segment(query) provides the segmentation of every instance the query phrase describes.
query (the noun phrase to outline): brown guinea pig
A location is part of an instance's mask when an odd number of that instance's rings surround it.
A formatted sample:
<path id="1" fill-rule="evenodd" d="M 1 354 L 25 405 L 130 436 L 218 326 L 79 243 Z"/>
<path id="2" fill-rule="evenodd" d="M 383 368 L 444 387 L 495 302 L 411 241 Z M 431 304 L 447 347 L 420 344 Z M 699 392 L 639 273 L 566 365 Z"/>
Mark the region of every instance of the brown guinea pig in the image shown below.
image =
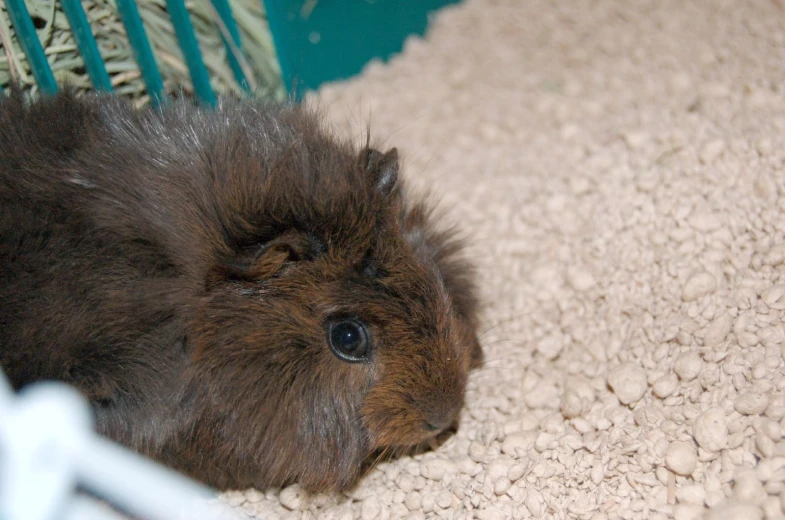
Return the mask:
<path id="1" fill-rule="evenodd" d="M 249 100 L 224 100 L 211 110 L 177 100 L 160 111 L 136 110 L 116 96 L 61 94 L 28 103 L 16 88 L 0 102 L 0 196 L 3 202 L 0 247 L 0 364 L 16 388 L 41 379 L 62 380 L 79 388 L 93 404 L 98 432 L 219 489 L 279 486 L 297 482 L 309 490 L 343 489 L 356 482 L 368 457 L 379 449 L 417 445 L 453 424 L 462 405 L 468 372 L 482 356 L 477 339 L 477 306 L 471 272 L 452 234 L 432 229 L 427 205 L 408 201 L 399 178 L 396 149 L 383 153 L 369 147 L 358 150 L 328 132 L 313 111 L 297 105 L 272 106 Z"/>

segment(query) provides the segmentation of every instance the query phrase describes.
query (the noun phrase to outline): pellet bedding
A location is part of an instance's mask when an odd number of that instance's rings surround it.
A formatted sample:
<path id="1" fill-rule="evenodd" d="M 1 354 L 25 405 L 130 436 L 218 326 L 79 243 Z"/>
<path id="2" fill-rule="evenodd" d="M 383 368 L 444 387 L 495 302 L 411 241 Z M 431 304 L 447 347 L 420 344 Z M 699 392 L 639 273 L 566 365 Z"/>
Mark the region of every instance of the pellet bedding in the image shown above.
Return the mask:
<path id="1" fill-rule="evenodd" d="M 478 266 L 484 306 L 485 365 L 473 374 L 459 432 L 437 450 L 380 464 L 348 494 L 310 496 L 295 486 L 282 490 L 231 492 L 223 498 L 254 518 L 397 519 L 717 519 L 749 520 L 782 518 L 785 507 L 785 159 L 785 4 L 782 0 L 636 1 L 471 0 L 440 12 L 425 38 L 409 40 L 402 54 L 386 64 L 372 63 L 358 79 L 324 87 L 316 97 L 337 127 L 361 140 L 369 120 L 374 138 L 401 150 L 406 178 L 438 195 L 447 218 L 463 228 Z"/>

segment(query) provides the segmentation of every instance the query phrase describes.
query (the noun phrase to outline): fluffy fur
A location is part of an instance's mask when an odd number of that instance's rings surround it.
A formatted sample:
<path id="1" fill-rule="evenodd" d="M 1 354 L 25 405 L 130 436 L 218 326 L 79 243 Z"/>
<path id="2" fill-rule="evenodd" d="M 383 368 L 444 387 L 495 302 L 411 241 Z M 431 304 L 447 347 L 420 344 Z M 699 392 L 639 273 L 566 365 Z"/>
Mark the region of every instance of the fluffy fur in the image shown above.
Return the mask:
<path id="1" fill-rule="evenodd" d="M 177 101 L 162 111 L 137 111 L 115 96 L 78 97 L 68 91 L 30 104 L 16 91 L 0 102 L 0 363 L 16 388 L 40 379 L 57 379 L 77 386 L 92 402 L 100 433 L 218 488 L 268 487 L 297 482 L 314 491 L 349 487 L 360 475 L 363 461 L 377 448 L 414 445 L 452 424 L 462 404 L 467 373 L 481 355 L 476 335 L 476 304 L 469 266 L 460 259 L 460 245 L 447 233 L 432 230 L 426 205 L 409 203 L 397 178 L 398 158 L 394 149 L 385 154 L 367 147 L 359 151 L 325 131 L 314 113 L 302 107 L 261 105 L 252 101 L 224 101 L 213 111 Z M 330 352 L 326 324 L 342 317 L 358 318 L 369 326 L 372 345 L 367 361 L 349 364 Z"/>

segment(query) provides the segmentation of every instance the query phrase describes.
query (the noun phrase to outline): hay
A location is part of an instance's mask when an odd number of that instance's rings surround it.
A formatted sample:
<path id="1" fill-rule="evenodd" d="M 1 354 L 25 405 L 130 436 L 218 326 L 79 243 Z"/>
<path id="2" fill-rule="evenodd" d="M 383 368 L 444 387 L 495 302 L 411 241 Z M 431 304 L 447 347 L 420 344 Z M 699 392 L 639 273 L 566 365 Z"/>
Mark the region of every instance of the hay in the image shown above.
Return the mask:
<path id="1" fill-rule="evenodd" d="M 82 3 L 115 90 L 120 94 L 131 98 L 141 105 L 146 104 L 149 98 L 114 0 L 87 0 Z M 264 99 L 282 100 L 285 96 L 275 51 L 261 0 L 229 0 L 239 29 L 246 60 L 241 60 L 255 95 Z M 55 77 L 59 84 L 68 83 L 83 91 L 91 89 L 92 85 L 72 34 L 67 18 L 56 0 L 29 0 L 27 5 Z M 137 4 L 155 55 L 167 92 L 194 95 L 190 77 L 163 0 L 138 0 Z M 226 49 L 221 39 L 221 28 L 216 22 L 218 16 L 209 0 L 194 0 L 186 2 L 213 88 L 218 95 L 237 94 L 242 92 L 233 75 L 226 57 Z M 0 85 L 6 87 L 13 78 L 30 89 L 31 95 L 36 95 L 37 87 L 29 65 L 11 26 L 4 2 L 0 0 L 0 37 L 3 43 L 0 58 Z"/>

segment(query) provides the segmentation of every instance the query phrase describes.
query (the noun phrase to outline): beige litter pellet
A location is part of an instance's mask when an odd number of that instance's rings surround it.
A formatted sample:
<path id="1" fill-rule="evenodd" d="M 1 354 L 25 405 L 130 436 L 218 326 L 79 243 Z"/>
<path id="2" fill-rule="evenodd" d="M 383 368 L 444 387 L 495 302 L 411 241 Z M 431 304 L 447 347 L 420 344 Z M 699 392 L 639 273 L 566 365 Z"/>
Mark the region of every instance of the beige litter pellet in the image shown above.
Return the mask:
<path id="1" fill-rule="evenodd" d="M 732 327 L 732 321 L 731 316 L 727 313 L 722 313 L 721 315 L 715 318 L 707 328 L 704 338 L 704 345 L 710 347 L 718 346 L 726 338 Z"/>
<path id="2" fill-rule="evenodd" d="M 556 358 L 560 354 L 564 347 L 564 340 L 560 337 L 556 335 L 551 335 L 546 337 L 537 344 L 537 351 L 547 359 L 552 360 Z"/>
<path id="3" fill-rule="evenodd" d="M 674 370 L 678 376 L 683 381 L 690 381 L 696 378 L 700 374 L 702 367 L 702 359 L 694 352 L 689 352 L 678 357 L 674 365 Z"/>
<path id="4" fill-rule="evenodd" d="M 422 464 L 420 472 L 422 476 L 428 479 L 438 481 L 442 480 L 446 473 L 453 473 L 457 471 L 455 463 L 442 458 L 437 458 L 435 459 L 429 460 Z"/>
<path id="5" fill-rule="evenodd" d="M 700 272 L 693 275 L 689 278 L 684 286 L 682 293 L 682 299 L 687 302 L 689 302 L 712 293 L 716 290 L 717 284 L 716 278 L 711 273 L 705 272 Z"/>
<path id="6" fill-rule="evenodd" d="M 734 475 L 733 497 L 742 502 L 755 502 L 761 498 L 765 498 L 766 493 L 754 470 L 743 470 Z"/>
<path id="7" fill-rule="evenodd" d="M 678 504 L 673 509 L 673 520 L 700 520 L 704 513 L 704 509 L 702 506 L 694 504 Z"/>
<path id="8" fill-rule="evenodd" d="M 290 510 L 298 510 L 307 509 L 309 501 L 309 494 L 296 485 L 292 485 L 282 490 L 279 496 L 280 501 L 283 506 Z"/>
<path id="9" fill-rule="evenodd" d="M 468 453 L 472 461 L 480 463 L 485 461 L 485 457 L 486 451 L 483 445 L 476 442 L 470 444 Z"/>
<path id="10" fill-rule="evenodd" d="M 715 139 L 705 144 L 701 150 L 699 157 L 702 163 L 711 163 L 717 159 L 724 150 L 726 145 L 723 141 L 719 139 Z"/>
<path id="11" fill-rule="evenodd" d="M 507 435 L 503 441 L 501 449 L 502 453 L 509 455 L 515 458 L 525 457 L 536 439 L 531 432 L 526 433 L 515 433 Z M 474 455 L 480 458 L 484 457 L 484 450 L 479 447 L 475 447 L 475 449 L 480 451 Z M 470 456 L 471 454 L 471 448 L 470 446 Z"/>
<path id="12" fill-rule="evenodd" d="M 524 503 L 530 514 L 535 517 L 540 517 L 543 509 L 543 498 L 540 492 L 536 490 L 528 490 L 525 498 Z"/>
<path id="13" fill-rule="evenodd" d="M 715 452 L 722 450 L 727 445 L 728 439 L 728 427 L 725 413 L 720 407 L 714 407 L 701 414 L 695 421 L 693 429 L 693 433 L 696 441 L 700 447 L 708 451 Z"/>
<path id="14" fill-rule="evenodd" d="M 373 520 L 379 518 L 382 511 L 382 507 L 379 502 L 378 498 L 372 496 L 363 500 L 361 508 L 361 520 Z"/>
<path id="15" fill-rule="evenodd" d="M 568 279 L 570 283 L 576 291 L 582 292 L 587 290 L 594 286 L 596 282 L 590 271 L 577 267 L 573 267 L 568 270 Z"/>
<path id="16" fill-rule="evenodd" d="M 422 495 L 416 491 L 408 494 L 405 499 L 405 504 L 407 508 L 411 511 L 416 511 L 420 509 L 422 505 Z"/>
<path id="17" fill-rule="evenodd" d="M 566 418 L 573 418 L 577 417 L 583 413 L 584 405 L 584 401 L 582 397 L 572 390 L 566 390 L 562 396 L 561 411 Z"/>
<path id="18" fill-rule="evenodd" d="M 781 425 L 777 422 L 773 420 L 766 418 L 761 421 L 761 432 L 768 436 L 771 440 L 775 442 L 779 442 L 782 438 L 782 430 Z"/>
<path id="19" fill-rule="evenodd" d="M 676 498 L 679 503 L 691 504 L 699 507 L 702 515 L 702 507 L 706 499 L 706 492 L 704 486 L 694 485 L 685 485 L 677 489 Z"/>
<path id="20" fill-rule="evenodd" d="M 763 518 L 761 508 L 755 505 L 734 500 L 727 500 L 713 507 L 706 516 L 707 520 L 760 520 Z"/>
<path id="21" fill-rule="evenodd" d="M 665 455 L 665 464 L 670 470 L 677 474 L 687 476 L 691 475 L 695 469 L 697 464 L 697 454 L 695 449 L 691 443 L 682 441 L 675 441 L 670 444 Z"/>
<path id="22" fill-rule="evenodd" d="M 746 392 L 738 395 L 734 402 L 734 406 L 735 410 L 744 415 L 754 415 L 761 414 L 768 408 L 769 402 L 769 398 L 765 393 Z"/>
<path id="23" fill-rule="evenodd" d="M 494 493 L 497 495 L 502 495 L 506 493 L 510 489 L 511 485 L 511 481 L 506 477 L 500 477 L 494 484 Z"/>
<path id="24" fill-rule="evenodd" d="M 524 464 L 520 463 L 510 467 L 507 474 L 507 477 L 511 482 L 515 482 L 521 478 L 525 474 L 527 466 Z"/>
<path id="25" fill-rule="evenodd" d="M 675 374 L 666 374 L 657 379 L 652 386 L 653 394 L 660 398 L 664 399 L 671 395 L 678 386 L 678 380 Z"/>
<path id="26" fill-rule="evenodd" d="M 403 174 L 415 190 L 430 189 L 450 223 L 459 225 L 478 268 L 478 285 L 483 301 L 481 331 L 487 359 L 470 377 L 459 430 L 434 451 L 379 463 L 352 491 L 310 497 L 291 488 L 226 496 L 252 518 L 385 518 L 601 520 L 777 520 L 785 518 L 785 70 L 785 3 L 779 0 L 627 2 L 623 0 L 576 2 L 467 0 L 438 14 L 426 39 L 410 38 L 399 57 L 369 66 L 357 79 L 324 86 L 318 94 L 326 116 L 339 132 L 361 145 L 369 121 L 372 140 L 382 148 L 399 147 Z"/>
<path id="27" fill-rule="evenodd" d="M 639 400 L 644 394 L 648 385 L 645 371 L 640 366 L 631 363 L 627 363 L 613 369 L 608 376 L 608 384 L 623 404 L 630 404 Z"/>
<path id="28" fill-rule="evenodd" d="M 767 289 L 761 294 L 761 298 L 770 309 L 781 310 L 785 309 L 785 285 L 776 285 L 768 289 Z"/>

